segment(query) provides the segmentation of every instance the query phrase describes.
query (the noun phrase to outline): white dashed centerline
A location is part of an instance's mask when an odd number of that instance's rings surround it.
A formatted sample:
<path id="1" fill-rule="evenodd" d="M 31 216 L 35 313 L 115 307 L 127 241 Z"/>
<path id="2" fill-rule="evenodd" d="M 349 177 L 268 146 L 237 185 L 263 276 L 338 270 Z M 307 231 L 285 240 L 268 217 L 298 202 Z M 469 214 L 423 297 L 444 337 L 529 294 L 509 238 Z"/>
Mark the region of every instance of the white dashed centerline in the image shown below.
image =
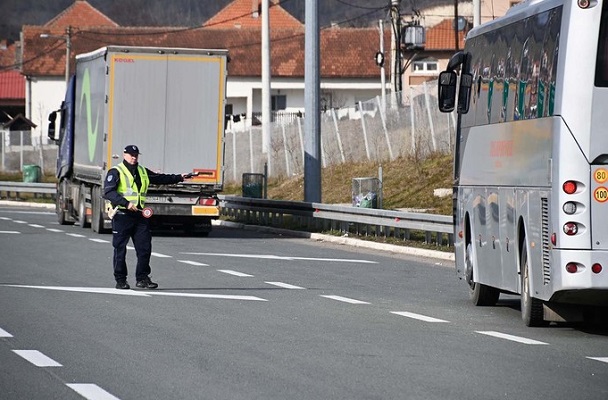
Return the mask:
<path id="1" fill-rule="evenodd" d="M 210 266 L 207 264 L 194 261 L 186 260 L 177 260 L 178 262 L 195 266 Z"/>
<path id="2" fill-rule="evenodd" d="M 94 242 L 101 243 L 110 243 L 110 242 L 104 239 L 93 238 L 89 238 L 89 240 Z"/>
<path id="3" fill-rule="evenodd" d="M 358 300 L 344 297 L 335 295 L 321 295 L 321 297 L 322 297 L 352 304 L 370 304 L 370 303 L 363 301 Z"/>
<path id="4" fill-rule="evenodd" d="M 45 228 L 44 226 L 36 224 L 28 224 L 28 226 L 36 228 Z"/>
<path id="5" fill-rule="evenodd" d="M 406 317 L 423 321 L 427 322 L 438 323 L 449 323 L 449 321 L 444 320 L 431 317 L 424 315 L 409 312 L 401 311 L 393 311 L 390 313 Z"/>
<path id="6" fill-rule="evenodd" d="M 42 353 L 36 350 L 13 350 L 13 352 L 20 356 L 34 365 L 40 367 L 61 367 L 62 365 L 48 357 Z"/>
<path id="7" fill-rule="evenodd" d="M 70 388 L 85 398 L 89 400 L 119 400 L 118 398 L 94 384 L 65 384 Z"/>
<path id="8" fill-rule="evenodd" d="M 281 282 L 265 282 L 265 283 L 279 287 L 287 289 L 305 289 L 305 288 L 289 284 Z"/>
<path id="9" fill-rule="evenodd" d="M 83 238 L 87 236 L 79 234 L 71 233 L 66 233 L 66 235 L 74 237 Z"/>
<path id="10" fill-rule="evenodd" d="M 0 233 L 7 234 L 20 234 L 20 232 L 16 231 L 0 231 Z"/>
<path id="11" fill-rule="evenodd" d="M 604 363 L 608 363 L 608 357 L 585 357 L 591 360 L 599 361 Z"/>
<path id="12" fill-rule="evenodd" d="M 12 335 L 6 331 L 1 328 L 0 329 L 0 337 L 9 338 L 9 337 L 13 337 L 13 335 Z"/>
<path id="13" fill-rule="evenodd" d="M 236 276 L 241 277 L 253 277 L 253 275 L 248 274 L 236 271 L 230 270 L 218 270 L 218 272 L 226 273 L 227 274 Z"/>
<path id="14" fill-rule="evenodd" d="M 543 342 L 532 339 L 507 334 L 494 331 L 475 331 L 475 332 L 486 335 L 494 337 L 508 340 L 524 344 L 535 345 L 548 345 L 548 343 Z"/>

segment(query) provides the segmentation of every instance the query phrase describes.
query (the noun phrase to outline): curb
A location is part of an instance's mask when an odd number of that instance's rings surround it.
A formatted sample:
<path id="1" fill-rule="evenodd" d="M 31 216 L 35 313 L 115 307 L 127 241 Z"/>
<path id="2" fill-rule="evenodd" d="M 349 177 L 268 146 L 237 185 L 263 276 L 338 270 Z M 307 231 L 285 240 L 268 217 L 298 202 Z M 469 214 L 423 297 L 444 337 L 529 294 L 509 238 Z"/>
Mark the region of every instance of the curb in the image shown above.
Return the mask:
<path id="1" fill-rule="evenodd" d="M 393 245 L 362 240 L 346 237 L 340 237 L 315 233 L 296 231 L 284 229 L 253 225 L 248 225 L 229 221 L 217 220 L 212 220 L 213 225 L 229 227 L 294 237 L 307 238 L 314 240 L 346 245 L 354 247 L 365 248 L 386 251 L 392 253 L 439 259 L 449 261 L 454 261 L 455 257 L 453 253 L 410 247 Z M 0 200 L 0 205 L 17 206 L 35 208 L 55 209 L 55 205 L 48 203 L 37 203 Z"/>

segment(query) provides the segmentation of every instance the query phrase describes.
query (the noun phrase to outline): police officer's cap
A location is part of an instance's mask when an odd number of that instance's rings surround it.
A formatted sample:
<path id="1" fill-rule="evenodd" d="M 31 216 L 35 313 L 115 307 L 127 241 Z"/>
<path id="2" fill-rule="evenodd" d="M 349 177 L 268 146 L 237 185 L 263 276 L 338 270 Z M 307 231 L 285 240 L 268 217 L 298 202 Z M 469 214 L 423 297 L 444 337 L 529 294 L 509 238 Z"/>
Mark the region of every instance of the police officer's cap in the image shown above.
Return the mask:
<path id="1" fill-rule="evenodd" d="M 135 145 L 127 145 L 124 149 L 124 153 L 132 155 L 137 155 L 142 154 L 139 152 L 139 148 Z"/>

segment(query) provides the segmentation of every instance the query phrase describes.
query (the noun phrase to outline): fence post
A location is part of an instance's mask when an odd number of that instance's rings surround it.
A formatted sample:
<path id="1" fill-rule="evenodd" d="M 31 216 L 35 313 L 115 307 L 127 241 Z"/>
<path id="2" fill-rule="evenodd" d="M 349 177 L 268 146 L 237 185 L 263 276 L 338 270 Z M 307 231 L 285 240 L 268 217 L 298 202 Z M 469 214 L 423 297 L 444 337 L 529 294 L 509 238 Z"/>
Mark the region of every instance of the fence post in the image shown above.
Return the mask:
<path id="1" fill-rule="evenodd" d="M 364 115 L 362 107 L 362 102 L 360 101 L 358 102 L 359 106 L 359 110 L 361 118 L 362 129 L 364 140 L 366 155 L 368 160 L 370 160 L 370 153 L 367 134 L 366 130 L 366 126 L 364 118 Z"/>
<path id="2" fill-rule="evenodd" d="M 388 146 L 389 156 L 391 161 L 394 160 L 394 157 L 390 140 L 387 128 L 384 113 L 380 112 L 381 119 L 386 140 L 387 146 Z M 378 103 L 378 105 L 381 109 L 381 103 L 377 96 L 376 99 Z"/>
<path id="3" fill-rule="evenodd" d="M 281 124 L 283 141 L 284 152 L 285 154 L 285 158 L 286 176 L 289 178 L 291 176 L 289 162 L 289 155 L 287 147 L 287 141 L 284 124 Z"/>
<path id="4" fill-rule="evenodd" d="M 335 109 L 331 109 L 332 118 L 334 123 L 335 131 L 336 135 L 342 163 L 346 162 L 345 161 L 345 157 L 342 145 L 339 129 L 336 116 Z"/>
<path id="5" fill-rule="evenodd" d="M 416 154 L 416 147 L 415 126 L 415 111 L 414 100 L 412 91 L 412 87 L 413 86 L 409 85 L 410 105 L 410 117 L 411 125 L 410 129 L 411 133 L 411 138 L 412 144 L 411 146 L 412 154 Z"/>
<path id="6" fill-rule="evenodd" d="M 429 124 L 432 141 L 433 147 L 433 151 L 436 152 L 437 150 L 437 145 L 435 136 L 434 127 L 431 111 L 429 100 L 428 88 L 426 82 L 426 80 L 423 84 L 425 99 L 426 108 L 429 121 Z"/>

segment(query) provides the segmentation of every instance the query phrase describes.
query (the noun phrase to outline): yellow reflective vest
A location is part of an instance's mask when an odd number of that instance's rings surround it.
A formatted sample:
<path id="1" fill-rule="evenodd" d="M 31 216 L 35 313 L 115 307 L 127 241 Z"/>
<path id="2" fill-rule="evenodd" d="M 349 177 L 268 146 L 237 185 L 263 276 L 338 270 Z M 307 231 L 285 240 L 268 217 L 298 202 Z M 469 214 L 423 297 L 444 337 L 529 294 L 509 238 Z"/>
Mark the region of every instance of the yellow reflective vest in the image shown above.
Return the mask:
<path id="1" fill-rule="evenodd" d="M 130 202 L 143 207 L 146 199 L 146 194 L 150 182 L 145 168 L 139 165 L 137 166 L 141 180 L 141 188 L 138 189 L 133 176 L 126 166 L 121 163 L 113 167 L 118 170 L 120 177 L 117 192 Z M 119 206 L 120 209 L 126 209 L 122 206 Z"/>

